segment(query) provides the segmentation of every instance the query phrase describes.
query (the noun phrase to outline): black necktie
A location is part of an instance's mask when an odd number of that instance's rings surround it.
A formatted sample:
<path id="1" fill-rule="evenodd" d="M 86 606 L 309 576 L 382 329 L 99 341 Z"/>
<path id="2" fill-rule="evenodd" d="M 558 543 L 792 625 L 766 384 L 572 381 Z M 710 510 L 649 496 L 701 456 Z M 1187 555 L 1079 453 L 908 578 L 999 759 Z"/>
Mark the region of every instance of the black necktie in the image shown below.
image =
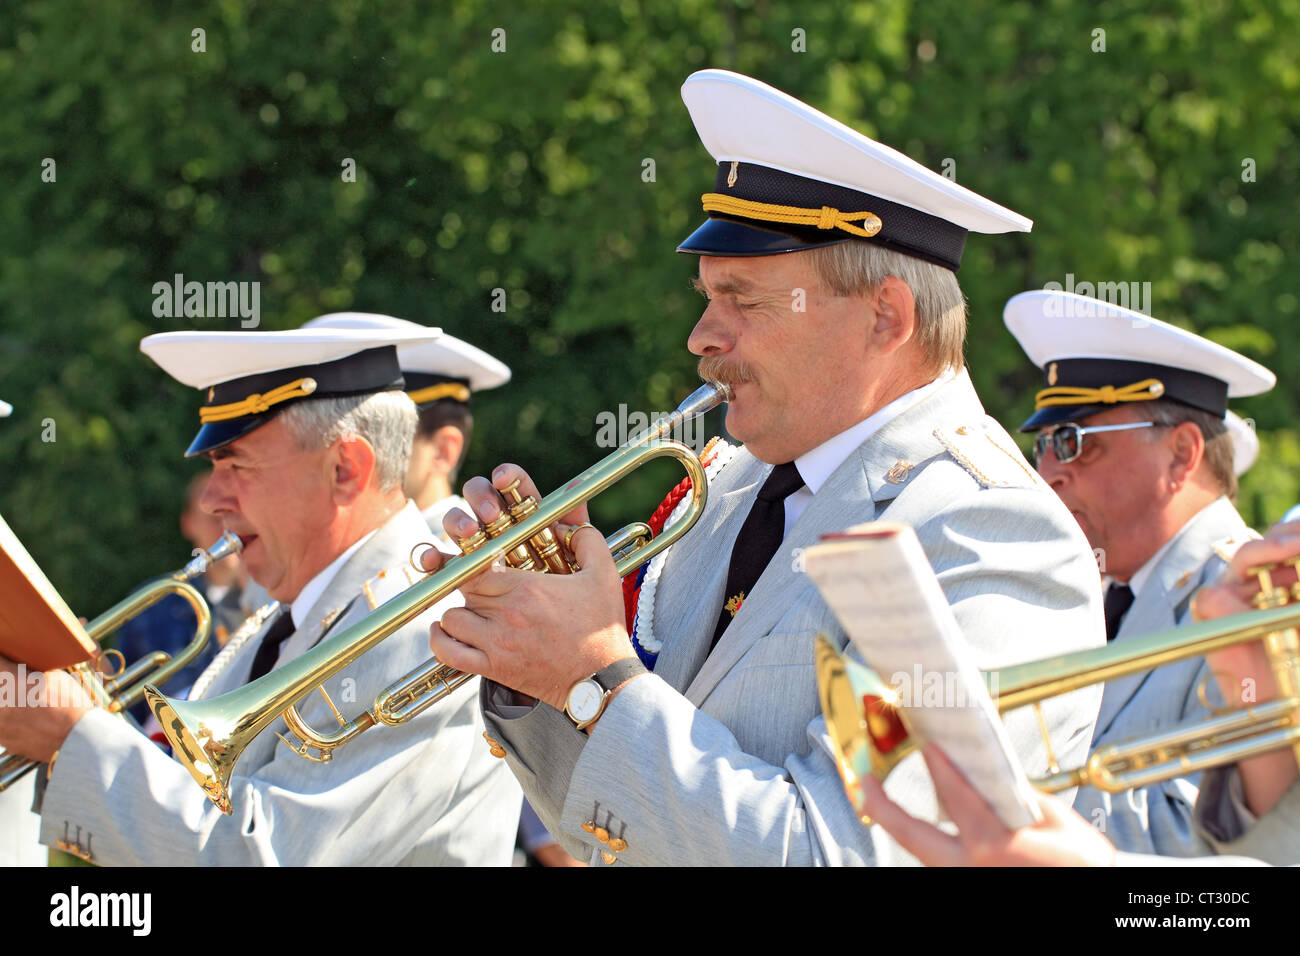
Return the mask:
<path id="1" fill-rule="evenodd" d="M 784 539 L 785 499 L 805 485 L 794 462 L 776 465 L 763 484 L 734 544 L 729 567 L 723 607 L 720 612 L 711 646 L 715 646 Z"/>
<path id="2" fill-rule="evenodd" d="M 1111 583 L 1108 588 L 1104 603 L 1104 610 L 1108 642 L 1114 640 L 1120 628 L 1124 616 L 1134 601 L 1134 593 L 1127 584 Z"/>
<path id="3" fill-rule="evenodd" d="M 270 672 L 278 658 L 281 646 L 295 631 L 290 608 L 285 607 L 264 635 L 252 665 L 249 680 L 251 681 Z"/>

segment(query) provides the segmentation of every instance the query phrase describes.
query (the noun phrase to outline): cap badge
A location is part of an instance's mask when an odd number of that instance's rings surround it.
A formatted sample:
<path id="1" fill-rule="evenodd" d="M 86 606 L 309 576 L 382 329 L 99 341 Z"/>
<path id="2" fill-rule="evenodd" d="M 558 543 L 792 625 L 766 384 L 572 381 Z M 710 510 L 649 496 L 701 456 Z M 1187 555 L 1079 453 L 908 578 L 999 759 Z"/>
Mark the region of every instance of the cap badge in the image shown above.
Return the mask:
<path id="1" fill-rule="evenodd" d="M 738 161 L 733 161 L 730 166 L 730 170 L 727 179 L 727 186 L 730 188 L 735 186 L 738 178 Z"/>
<path id="2" fill-rule="evenodd" d="M 1058 379 L 1057 362 L 1052 362 L 1049 366 L 1047 379 L 1049 386 L 1056 386 Z"/>

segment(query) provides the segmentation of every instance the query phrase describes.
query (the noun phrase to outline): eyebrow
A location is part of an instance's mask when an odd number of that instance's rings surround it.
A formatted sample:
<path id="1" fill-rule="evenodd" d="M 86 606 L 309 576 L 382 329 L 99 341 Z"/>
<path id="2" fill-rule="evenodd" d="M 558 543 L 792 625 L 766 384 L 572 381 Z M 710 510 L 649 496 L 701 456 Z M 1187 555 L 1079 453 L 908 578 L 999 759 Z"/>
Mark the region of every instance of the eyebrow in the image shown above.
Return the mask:
<path id="1" fill-rule="evenodd" d="M 752 293 L 754 289 L 752 282 L 732 277 L 724 277 L 715 284 L 711 290 L 697 277 L 691 277 L 691 285 L 694 290 L 707 297 L 712 294 L 719 295 Z"/>

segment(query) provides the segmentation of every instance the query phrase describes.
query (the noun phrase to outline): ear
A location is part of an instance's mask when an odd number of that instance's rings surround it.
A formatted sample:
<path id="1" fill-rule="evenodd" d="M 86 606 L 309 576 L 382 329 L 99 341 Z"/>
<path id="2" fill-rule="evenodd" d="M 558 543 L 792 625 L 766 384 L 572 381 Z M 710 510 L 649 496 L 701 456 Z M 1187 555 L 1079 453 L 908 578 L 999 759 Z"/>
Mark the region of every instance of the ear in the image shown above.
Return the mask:
<path id="1" fill-rule="evenodd" d="M 351 504 L 369 486 L 376 471 L 377 464 L 375 452 L 369 442 L 360 436 L 345 434 L 336 441 L 330 450 L 329 462 L 332 496 L 337 505 Z"/>
<path id="2" fill-rule="evenodd" d="M 874 293 L 874 304 L 875 320 L 870 331 L 872 351 L 879 356 L 892 353 L 912 339 L 916 328 L 915 303 L 912 291 L 906 282 L 894 276 L 886 276 Z"/>
<path id="3" fill-rule="evenodd" d="M 1185 422 L 1171 429 L 1166 439 L 1166 445 L 1172 456 L 1169 465 L 1169 479 L 1173 490 L 1178 490 L 1187 482 L 1196 471 L 1205 456 L 1205 441 L 1199 427 L 1191 422 Z"/>
<path id="4" fill-rule="evenodd" d="M 444 425 L 436 430 L 429 438 L 435 450 L 434 466 L 441 475 L 451 475 L 459 461 L 465 445 L 464 433 L 454 425 Z"/>

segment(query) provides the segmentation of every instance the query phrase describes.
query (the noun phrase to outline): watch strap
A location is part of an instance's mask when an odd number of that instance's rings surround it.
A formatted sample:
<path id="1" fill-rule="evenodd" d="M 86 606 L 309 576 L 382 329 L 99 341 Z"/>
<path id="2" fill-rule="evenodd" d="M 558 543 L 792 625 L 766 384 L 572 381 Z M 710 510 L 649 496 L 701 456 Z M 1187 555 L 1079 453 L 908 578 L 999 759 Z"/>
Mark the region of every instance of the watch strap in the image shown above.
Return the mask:
<path id="1" fill-rule="evenodd" d="M 648 672 L 639 657 L 633 655 L 615 662 L 593 675 L 591 679 L 595 680 L 600 687 L 608 693 L 631 678 Z"/>

